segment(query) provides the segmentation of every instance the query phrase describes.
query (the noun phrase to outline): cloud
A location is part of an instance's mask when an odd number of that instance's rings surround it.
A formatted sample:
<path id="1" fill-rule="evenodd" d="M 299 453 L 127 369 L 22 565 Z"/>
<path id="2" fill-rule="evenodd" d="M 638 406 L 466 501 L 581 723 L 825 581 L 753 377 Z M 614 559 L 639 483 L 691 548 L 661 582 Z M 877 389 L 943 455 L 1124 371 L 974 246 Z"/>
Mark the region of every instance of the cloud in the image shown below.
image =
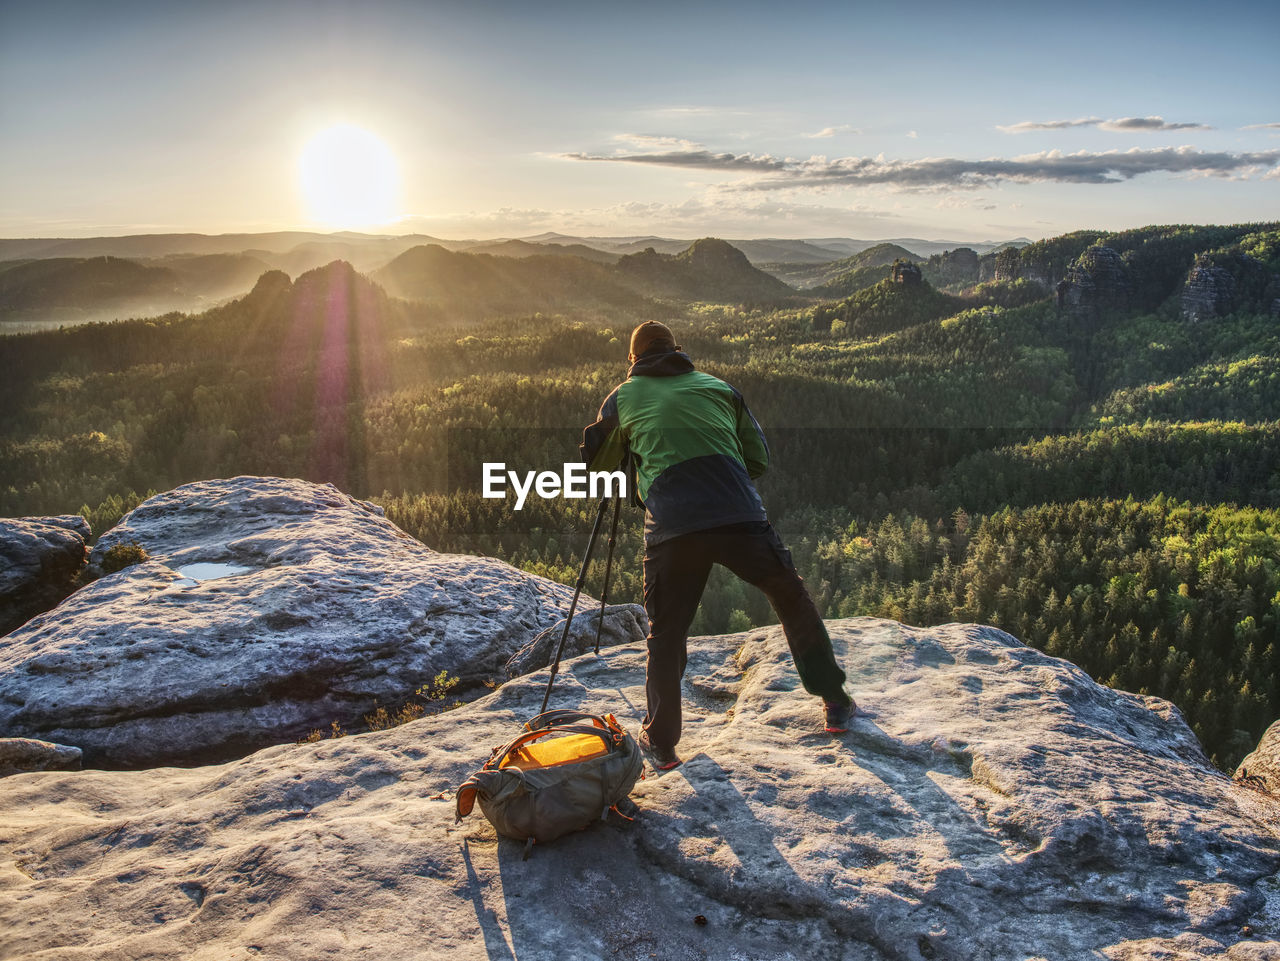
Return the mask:
<path id="1" fill-rule="evenodd" d="M 783 172 L 791 161 L 764 155 L 717 153 L 704 149 L 676 149 L 658 153 L 601 155 L 582 153 L 561 154 L 562 159 L 591 162 L 619 162 L 735 172 Z"/>
<path id="2" fill-rule="evenodd" d="M 1103 130 L 1124 132 L 1129 131 L 1153 132 L 1187 130 L 1208 130 L 1213 128 L 1206 124 L 1195 122 L 1169 122 L 1158 116 L 1148 117 L 1128 117 L 1108 120 L 1096 117 L 1080 118 L 1071 120 L 1025 121 L 1010 125 L 997 125 L 997 129 L 1007 133 L 1020 133 L 1038 130 L 1055 130 L 1086 127 L 1096 127 Z"/>
<path id="3" fill-rule="evenodd" d="M 911 139 L 917 139 L 918 135 L 917 131 L 913 130 L 909 130 L 906 136 Z"/>
<path id="4" fill-rule="evenodd" d="M 1280 129 L 1280 122 L 1273 123 L 1263 123 L 1247 125 L 1241 128 L 1243 130 L 1268 129 Z"/>
<path id="5" fill-rule="evenodd" d="M 847 124 L 842 125 L 828 126 L 815 133 L 809 134 L 803 134 L 800 136 L 810 139 L 825 139 L 834 137 L 838 134 L 849 133 L 860 135 L 863 132 L 859 129 Z"/>
<path id="6" fill-rule="evenodd" d="M 1245 153 L 1207 152 L 1185 147 L 1120 151 L 1063 153 L 1057 150 L 1016 157 L 975 160 L 952 158 L 924 158 L 912 160 L 888 160 L 882 156 L 827 159 L 818 155 L 803 161 L 766 155 L 718 153 L 703 149 L 609 156 L 578 153 L 562 155 L 565 159 L 594 162 L 630 163 L 742 174 L 749 178 L 722 186 L 726 191 L 763 191 L 785 189 L 882 185 L 907 190 L 986 187 L 1003 182 L 1026 183 L 1048 182 L 1086 184 L 1118 183 L 1149 173 L 1196 174 L 1215 176 L 1245 175 L 1280 164 L 1280 150 Z"/>
<path id="7" fill-rule="evenodd" d="M 702 144 L 683 138 L 662 135 L 629 133 L 616 135 L 612 138 L 614 142 L 629 145 L 635 149 L 662 150 L 672 151 L 679 150 L 690 151 L 704 149 Z"/>
<path id="8" fill-rule="evenodd" d="M 1103 122 L 1102 118 L 1081 118 L 1072 120 L 1034 121 L 1026 121 L 1010 125 L 997 125 L 997 129 L 1007 133 L 1018 133 L 1036 130 L 1052 130 L 1099 125 Z"/>
<path id="9" fill-rule="evenodd" d="M 1214 129 L 1206 124 L 1195 122 L 1168 122 L 1157 116 L 1143 118 L 1131 117 L 1105 121 L 1098 125 L 1102 129 L 1116 131 L 1169 131 L 1199 129 L 1205 130 Z"/>

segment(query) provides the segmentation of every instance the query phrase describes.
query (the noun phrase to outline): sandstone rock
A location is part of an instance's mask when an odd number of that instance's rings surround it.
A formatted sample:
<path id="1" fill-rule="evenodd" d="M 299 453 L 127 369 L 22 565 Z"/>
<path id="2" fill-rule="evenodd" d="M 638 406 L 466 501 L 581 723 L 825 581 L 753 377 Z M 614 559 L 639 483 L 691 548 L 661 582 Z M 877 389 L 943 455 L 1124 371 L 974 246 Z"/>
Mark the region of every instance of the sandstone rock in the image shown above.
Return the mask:
<path id="1" fill-rule="evenodd" d="M 922 273 L 920 268 L 917 264 L 899 259 L 892 264 L 890 274 L 893 283 L 901 285 L 916 285 L 922 282 Z"/>
<path id="2" fill-rule="evenodd" d="M 5 634 L 25 623 L 32 617 L 54 607 L 75 589 L 76 579 L 85 565 L 91 533 L 87 521 L 78 515 L 0 519 L 0 635 Z"/>
<path id="3" fill-rule="evenodd" d="M 1185 957 L 1274 958 L 1280 913 L 1267 913 L 1263 891 L 1280 866 L 1274 802 L 1213 770 L 1175 709 L 1165 701 L 1107 690 L 1067 663 L 1036 652 L 993 629 L 958 625 L 916 630 L 883 620 L 830 621 L 834 644 L 865 715 L 842 737 L 822 733 L 820 707 L 801 690 L 779 629 L 691 641 L 682 768 L 639 782 L 633 824 L 613 818 L 523 857 L 522 844 L 499 839 L 479 813 L 454 825 L 452 791 L 541 704 L 546 672 L 513 680 L 480 701 L 390 731 L 268 750 L 226 765 L 202 769 L 29 775 L 0 781 L 0 924 L 11 956 L 179 959 L 189 957 L 551 959 L 848 959 L 852 961 L 1002 961 Z M 633 732 L 643 714 L 643 647 L 626 644 L 565 663 L 552 706 L 614 711 Z"/>
<path id="4" fill-rule="evenodd" d="M 84 517 L 77 514 L 19 518 L 19 520 L 38 523 L 70 531 L 76 534 L 87 544 L 92 535 L 90 524 Z"/>
<path id="5" fill-rule="evenodd" d="M 1280 720 L 1272 724 L 1263 735 L 1254 751 L 1245 757 L 1237 768 L 1234 775 L 1235 779 L 1248 782 L 1280 797 Z"/>
<path id="6" fill-rule="evenodd" d="M 1086 249 L 1068 270 L 1065 279 L 1069 285 L 1064 294 L 1065 305 L 1077 312 L 1095 314 L 1101 310 L 1127 306 L 1131 292 L 1127 268 L 1121 256 L 1112 248 L 1100 245 L 1094 245 Z"/>
<path id="7" fill-rule="evenodd" d="M 0 778 L 14 774 L 39 771 L 76 770 L 80 769 L 82 753 L 78 748 L 25 738 L 0 738 Z"/>
<path id="8" fill-rule="evenodd" d="M 1103 953 L 1111 961 L 1198 961 L 1205 958 L 1217 958 L 1221 961 L 1280 961 L 1280 943 L 1272 942 L 1261 943 L 1254 941 L 1236 943 L 1224 951 L 1221 943 L 1197 934 L 1184 934 L 1172 939 L 1157 938 L 1127 943 Z"/>
<path id="9" fill-rule="evenodd" d="M 642 606 L 637 604 L 607 605 L 599 633 L 601 649 L 618 645 L 639 643 L 645 640 L 649 627 L 648 619 Z M 564 630 L 564 617 L 541 633 L 531 643 L 514 654 L 506 666 L 507 677 L 516 677 L 551 665 Z M 581 610 L 581 606 L 575 614 L 562 654 L 562 661 L 595 650 L 600 611 L 598 605 L 592 605 L 590 610 Z"/>
<path id="10" fill-rule="evenodd" d="M 980 275 L 979 256 L 973 248 L 960 247 L 930 256 L 925 269 L 935 286 L 958 284 L 970 284 L 978 282 Z"/>
<path id="11" fill-rule="evenodd" d="M 113 544 L 137 541 L 152 560 L 99 579 L 76 593 L 53 613 L 14 632 L 0 648 L 0 735 L 34 737 L 79 746 L 91 766 L 144 766 L 225 758 L 329 728 L 332 720 L 350 728 L 378 704 L 394 706 L 441 669 L 461 678 L 463 688 L 500 676 L 509 657 L 566 611 L 572 591 L 494 560 L 435 553 L 395 527 L 376 509 L 330 487 L 276 478 L 245 477 L 187 485 L 146 501 L 103 537 L 92 554 L 95 564 Z"/>
<path id="12" fill-rule="evenodd" d="M 1230 272 L 1219 266 L 1197 264 L 1192 268 L 1180 297 L 1183 318 L 1197 322 L 1218 317 L 1229 312 L 1235 291 L 1235 284 Z"/>
<path id="13" fill-rule="evenodd" d="M 1058 264 L 1055 270 L 1055 261 L 1051 258 L 1043 258 L 1028 260 L 1025 254 L 1017 248 L 1010 247 L 997 252 L 994 256 L 983 260 L 990 266 L 981 271 L 979 279 L 983 281 L 992 280 L 1004 282 L 1023 280 L 1036 283 L 1046 288 L 1051 288 L 1060 280 L 1064 265 Z"/>
<path id="14" fill-rule="evenodd" d="M 1183 318 L 1196 322 L 1210 320 L 1241 310 L 1262 312 L 1268 310 L 1280 282 L 1263 264 L 1253 257 L 1236 250 L 1224 250 L 1199 255 L 1189 273 L 1180 297 Z"/>

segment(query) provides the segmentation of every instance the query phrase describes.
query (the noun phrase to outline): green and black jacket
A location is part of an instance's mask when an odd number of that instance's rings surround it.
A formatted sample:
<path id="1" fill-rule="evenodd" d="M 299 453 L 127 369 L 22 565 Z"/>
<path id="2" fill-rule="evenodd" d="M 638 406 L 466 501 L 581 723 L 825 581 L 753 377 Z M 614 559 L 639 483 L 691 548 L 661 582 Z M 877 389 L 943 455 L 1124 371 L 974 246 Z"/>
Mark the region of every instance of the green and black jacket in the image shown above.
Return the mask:
<path id="1" fill-rule="evenodd" d="M 689 532 L 736 523 L 767 520 L 765 509 L 752 480 L 765 472 L 770 458 L 764 435 L 738 391 L 718 378 L 696 370 L 686 353 L 658 348 L 647 352 L 633 364 L 627 379 L 605 399 L 595 423 L 586 428 L 580 451 L 590 470 L 615 470 L 630 452 L 636 473 L 637 492 L 646 509 L 645 538 L 651 545 Z"/>

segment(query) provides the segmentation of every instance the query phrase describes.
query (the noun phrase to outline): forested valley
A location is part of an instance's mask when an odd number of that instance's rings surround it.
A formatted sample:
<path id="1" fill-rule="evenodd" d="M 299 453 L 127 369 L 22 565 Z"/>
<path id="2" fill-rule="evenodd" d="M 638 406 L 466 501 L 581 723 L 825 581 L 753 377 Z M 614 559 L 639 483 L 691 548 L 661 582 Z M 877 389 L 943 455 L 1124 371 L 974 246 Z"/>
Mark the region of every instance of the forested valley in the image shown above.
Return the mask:
<path id="1" fill-rule="evenodd" d="M 82 512 L 98 536 L 150 493 L 202 478 L 268 473 L 325 482 L 384 505 L 389 518 L 436 550 L 496 555 L 528 570 L 572 584 L 597 505 L 587 500 L 494 500 L 481 497 L 481 463 L 500 460 L 516 471 L 555 469 L 576 458 L 582 428 L 626 372 L 627 336 L 644 319 L 666 321 L 697 365 L 741 389 L 771 442 L 772 467 L 760 484 L 768 509 L 826 617 L 875 614 L 922 626 L 955 621 L 990 623 L 1118 688 L 1173 700 L 1219 765 L 1232 768 L 1280 712 L 1280 227 L 1155 227 L 1115 234 L 1085 231 L 987 255 L 854 263 L 808 293 L 750 276 L 722 248 L 703 245 L 701 267 L 724 274 L 696 300 L 698 256 L 638 255 L 616 267 L 537 257 L 521 261 L 531 300 L 523 311 L 508 272 L 469 280 L 467 310 L 455 295 L 402 300 L 341 260 L 299 276 L 267 271 L 246 297 L 208 311 L 0 337 L 0 512 L 9 516 Z M 693 626 L 696 633 L 738 632 L 773 621 L 765 598 L 717 570 Z M 641 512 L 625 507 L 610 600 L 640 600 Z M 587 588 L 599 591 L 601 562 Z"/>

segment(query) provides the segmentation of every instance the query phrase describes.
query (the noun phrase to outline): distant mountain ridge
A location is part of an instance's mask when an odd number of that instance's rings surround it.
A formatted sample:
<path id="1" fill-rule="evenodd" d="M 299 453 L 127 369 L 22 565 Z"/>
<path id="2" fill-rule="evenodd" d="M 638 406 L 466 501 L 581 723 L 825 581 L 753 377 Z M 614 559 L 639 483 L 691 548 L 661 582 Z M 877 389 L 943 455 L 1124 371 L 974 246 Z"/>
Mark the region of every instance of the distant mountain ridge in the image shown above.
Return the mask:
<path id="1" fill-rule="evenodd" d="M 132 316 L 154 316 L 175 311 L 202 310 L 250 290 L 258 278 L 272 267 L 261 259 L 244 254 L 210 254 L 134 260 L 110 256 L 54 258 L 0 262 L 0 321 L 44 320 L 76 323 Z"/>
<path id="2" fill-rule="evenodd" d="M 598 263 L 576 256 L 554 255 L 499 256 L 491 253 L 451 252 L 436 244 L 413 248 L 369 276 L 394 296 L 433 303 L 454 311 L 467 311 L 481 305 L 490 310 L 514 312 L 555 309 L 567 304 L 633 305 L 650 298 L 744 302 L 777 302 L 794 296 L 793 288 L 751 265 L 743 253 L 726 242 L 705 237 L 675 254 L 663 254 L 652 248 L 620 257 L 615 264 Z"/>
<path id="3" fill-rule="evenodd" d="M 21 309 L 40 306 L 57 307 L 80 307 L 111 302 L 124 302 L 138 298 L 166 297 L 177 293 L 179 277 L 167 268 L 146 266 L 137 262 L 113 257 L 57 258 L 6 264 L 0 270 L 0 308 Z"/>
<path id="4" fill-rule="evenodd" d="M 354 249 L 393 250 L 397 253 L 414 246 L 426 243 L 451 243 L 425 235 L 381 236 L 347 232 L 331 233 L 283 231 L 278 232 L 211 235 L 191 233 L 125 235 L 116 237 L 0 239 L 0 260 L 111 256 L 126 258 L 155 258 L 178 254 L 236 254 L 248 251 L 258 251 L 276 255 L 289 253 L 304 244 L 342 245 Z"/>
<path id="5" fill-rule="evenodd" d="M 572 256 L 545 255 L 516 257 L 450 251 L 437 244 L 415 246 L 368 276 L 393 296 L 430 303 L 444 310 L 469 314 L 478 311 L 520 313 L 559 309 L 570 304 L 595 304 L 604 307 L 638 303 L 639 298 L 633 289 L 619 282 L 611 266 Z"/>
<path id="6" fill-rule="evenodd" d="M 897 244 L 919 260 L 934 254 L 962 247 L 969 247 L 982 254 L 1011 246 L 1020 247 L 1033 242 L 1024 237 L 1001 241 L 967 241 L 927 240 L 916 238 L 893 238 L 885 240 L 864 240 L 849 238 L 758 238 L 752 239 L 726 238 L 726 242 L 742 251 L 753 264 L 760 265 L 829 263 L 856 255 L 868 249 L 887 244 Z M 522 239 L 530 243 L 577 244 L 622 254 L 639 252 L 650 246 L 658 253 L 675 254 L 686 248 L 691 241 L 654 236 L 624 236 L 616 237 L 578 236 L 550 232 Z"/>
<path id="7" fill-rule="evenodd" d="M 641 252 L 623 257 L 616 266 L 617 273 L 634 283 L 638 283 L 652 295 L 694 300 L 767 302 L 788 298 L 797 293 L 790 286 L 753 266 L 743 252 L 728 242 L 711 237 L 696 241 L 678 254 L 663 254 L 650 247 Z"/>
<path id="8" fill-rule="evenodd" d="M 448 240 L 425 234 L 380 235 L 349 232 L 278 231 L 261 233 L 200 234 L 196 233 L 168 233 L 78 238 L 0 238 L 0 261 L 70 257 L 160 258 L 174 255 L 249 254 L 269 262 L 272 266 L 301 272 L 328 262 L 319 251 L 329 251 L 330 259 L 345 259 L 361 270 L 377 269 L 414 246 L 434 244 L 455 251 L 479 248 L 484 252 L 499 253 L 501 245 L 510 244 L 509 253 L 525 256 L 528 245 L 586 249 L 575 253 L 588 257 L 587 250 L 618 256 L 641 252 L 650 246 L 658 253 L 677 254 L 687 248 L 693 240 L 646 235 L 610 237 L 580 236 L 549 232 L 523 238 L 461 239 Z M 727 239 L 728 243 L 741 250 L 753 264 L 834 262 L 884 243 L 896 243 L 922 258 L 956 247 L 969 247 L 981 254 L 1007 246 L 1022 246 L 1031 242 L 1024 238 L 1002 241 L 968 242 L 906 238 L 863 240 L 848 238 L 798 239 L 776 238 Z M 318 252 L 309 261 L 303 257 L 308 248 Z M 283 257 L 294 257 L 293 264 L 278 260 Z"/>
<path id="9" fill-rule="evenodd" d="M 520 258 L 534 256 L 575 256 L 601 263 L 613 264 L 619 259 L 618 255 L 581 244 L 536 243 L 525 240 L 514 239 L 481 243 L 465 248 L 467 253 L 484 253 L 499 256 Z"/>
<path id="10" fill-rule="evenodd" d="M 136 260 L 111 257 L 0 261 L 0 321 L 40 327 L 201 310 L 249 292 L 261 276 L 274 270 L 295 278 L 340 262 L 384 288 L 392 296 L 425 303 L 463 319 L 486 315 L 552 312 L 590 303 L 603 309 L 652 305 L 653 299 L 775 304 L 795 297 L 795 289 L 753 266 L 743 253 L 724 241 L 704 237 L 671 255 L 647 248 L 635 254 L 617 256 L 581 247 L 508 241 L 488 248 L 482 245 L 461 252 L 436 244 L 420 244 L 405 251 L 373 270 L 344 258 L 345 243 L 308 241 L 281 255 L 258 249 L 252 253 L 176 255 Z"/>
<path id="11" fill-rule="evenodd" d="M 1274 223 L 1206 227 L 1168 224 L 1113 233 L 1087 229 L 1021 246 L 1010 245 L 983 254 L 970 245 L 923 258 L 904 244 L 879 243 L 842 258 L 816 263 L 757 264 L 733 242 L 709 237 L 690 243 L 651 238 L 593 238 L 621 250 L 652 241 L 632 253 L 612 253 L 570 242 L 567 235 L 549 234 L 530 240 L 417 244 L 384 261 L 383 256 L 415 238 L 351 234 L 193 235 L 159 235 L 64 242 L 70 244 L 116 243 L 151 252 L 193 238 L 214 245 L 249 239 L 271 245 L 234 253 L 170 253 L 160 257 L 31 257 L 0 260 L 0 322 L 8 332 L 101 320 L 200 312 L 248 292 L 265 272 L 278 269 L 293 278 L 340 260 L 384 287 L 393 296 L 431 304 L 463 318 L 558 311 L 573 306 L 659 308 L 656 302 L 697 301 L 761 305 L 847 297 L 881 283 L 894 261 L 919 263 L 923 277 L 935 288 L 1010 307 L 1057 293 L 1066 306 L 1096 308 L 1120 305 L 1153 307 L 1179 291 L 1187 316 L 1212 317 L 1280 302 L 1280 281 L 1274 280 Z M 52 249 L 64 241 L 0 241 L 0 251 Z M 757 241 L 771 250 L 800 241 Z"/>

